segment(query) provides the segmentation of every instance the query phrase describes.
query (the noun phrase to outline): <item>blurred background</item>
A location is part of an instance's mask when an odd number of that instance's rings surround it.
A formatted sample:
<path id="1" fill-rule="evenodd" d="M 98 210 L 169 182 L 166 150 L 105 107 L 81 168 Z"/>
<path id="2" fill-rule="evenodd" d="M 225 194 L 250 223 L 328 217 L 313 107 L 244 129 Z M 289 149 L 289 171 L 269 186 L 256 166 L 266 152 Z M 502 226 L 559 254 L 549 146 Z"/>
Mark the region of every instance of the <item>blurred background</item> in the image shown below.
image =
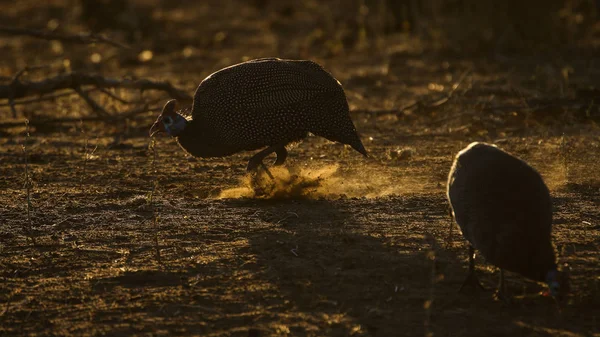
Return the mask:
<path id="1" fill-rule="evenodd" d="M 0 116 L 6 122 L 0 125 L 0 134 L 22 135 L 26 118 L 34 131 L 57 131 L 56 125 L 66 121 L 70 131 L 78 130 L 74 123 L 80 121 L 103 121 L 116 127 L 101 129 L 119 142 L 121 136 L 144 135 L 166 100 L 174 98 L 172 92 L 136 87 L 99 89 L 92 85 L 80 86 L 86 96 L 68 88 L 40 94 L 25 90 L 25 96 L 10 100 L 16 83 L 46 83 L 57 76 L 74 72 L 123 81 L 139 79 L 168 82 L 190 97 L 180 100 L 181 108 L 189 107 L 194 90 L 206 76 L 224 67 L 251 59 L 269 57 L 315 60 L 343 83 L 355 122 L 364 124 L 362 132 L 380 137 L 382 123 L 395 123 L 421 134 L 447 134 L 481 137 L 486 140 L 521 134 L 530 127 L 542 126 L 544 134 L 559 135 L 565 132 L 564 127 L 585 125 L 595 128 L 600 120 L 600 0 L 493 0 L 484 2 L 473 0 L 328 0 L 320 1 L 224 0 L 190 1 L 144 0 L 57 0 L 41 2 L 25 0 L 14 3 L 2 2 L 0 14 Z M 89 38 L 99 36 L 107 40 L 91 43 Z M 14 33 L 15 27 L 35 34 Z M 60 37 L 88 37 L 80 41 Z"/>
<path id="2" fill-rule="evenodd" d="M 167 81 L 190 94 L 205 76 L 223 67 L 253 58 L 272 57 L 316 60 L 334 74 L 345 86 L 352 109 L 407 111 L 417 103 L 439 99 L 436 95 L 449 92 L 465 72 L 475 70 L 468 82 L 477 81 L 477 100 L 469 99 L 465 104 L 480 104 L 491 97 L 480 99 L 482 95 L 499 94 L 519 100 L 523 96 L 574 97 L 578 95 L 597 97 L 600 68 L 597 55 L 600 44 L 600 1 L 586 0 L 477 1 L 473 0 L 328 0 L 320 1 L 224 0 L 190 1 L 144 0 L 57 0 L 41 2 L 24 0 L 17 3 L 2 2 L 0 14 L 1 27 L 22 28 L 59 34 L 100 34 L 117 43 L 84 44 L 0 32 L 0 51 L 3 61 L 0 65 L 0 82 L 8 86 L 15 74 L 26 67 L 38 67 L 19 78 L 23 80 L 42 80 L 61 73 L 75 71 L 119 78 L 147 78 Z M 36 116 L 75 117 L 89 114 L 90 107 L 76 95 L 68 95 L 45 101 L 16 105 L 17 114 L 12 113 L 6 95 L 0 109 L 1 117 L 24 117 L 34 120 Z M 158 109 L 167 96 L 141 97 L 139 93 L 112 91 L 123 99 L 151 105 L 149 109 Z M 131 110 L 131 106 L 93 91 L 90 96 L 106 109 L 115 113 Z"/>
<path id="3" fill-rule="evenodd" d="M 527 81 L 534 81 L 535 89 L 566 95 L 571 84 L 566 82 L 579 75 L 579 88 L 593 86 L 592 78 L 600 78 L 597 56 L 600 43 L 600 0 L 495 0 L 487 1 L 465 0 L 326 0 L 322 1 L 222 0 L 192 1 L 142 0 L 56 0 L 40 2 L 24 0 L 16 3 L 2 2 L 0 16 L 3 27 L 17 27 L 68 34 L 98 33 L 131 48 L 121 48 L 101 43 L 85 45 L 6 34 L 0 34 L 0 49 L 3 61 L 0 67 L 0 75 L 7 82 L 22 68 L 41 65 L 48 67 L 30 75 L 37 79 L 63 71 L 84 71 L 119 77 L 146 77 L 168 80 L 191 93 L 203 77 L 225 66 L 258 57 L 306 58 L 322 63 L 350 89 L 353 107 L 396 109 L 411 103 L 412 98 L 401 94 L 402 85 L 411 87 L 408 91 L 415 90 L 418 80 L 438 72 L 444 76 L 424 79 L 423 91 L 442 90 L 444 82 L 454 83 L 462 71 L 450 68 L 460 66 L 456 59 L 493 63 L 495 72 L 515 70 Z M 373 94 L 387 86 L 397 91 L 390 96 L 368 100 L 363 89 L 351 87 L 359 82 L 349 79 L 371 73 L 364 81 L 372 83 Z M 26 116 L 40 112 L 40 105 L 20 106 L 19 111 Z M 425 74 L 415 72 L 424 67 Z"/>

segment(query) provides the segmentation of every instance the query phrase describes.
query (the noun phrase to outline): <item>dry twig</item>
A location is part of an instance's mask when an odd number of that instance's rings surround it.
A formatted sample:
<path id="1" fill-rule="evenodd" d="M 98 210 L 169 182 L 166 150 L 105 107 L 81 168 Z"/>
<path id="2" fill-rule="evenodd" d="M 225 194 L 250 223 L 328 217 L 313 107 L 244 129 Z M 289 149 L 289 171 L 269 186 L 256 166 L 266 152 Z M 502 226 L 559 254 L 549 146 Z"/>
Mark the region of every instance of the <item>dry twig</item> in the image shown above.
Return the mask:
<path id="1" fill-rule="evenodd" d="M 24 228 L 24 232 L 30 239 L 33 245 L 37 245 L 35 237 L 32 231 L 33 227 L 32 222 L 32 213 L 33 205 L 32 207 L 31 197 L 32 183 L 29 171 L 29 154 L 27 150 L 27 144 L 30 138 L 29 122 L 27 121 L 25 122 L 26 128 L 26 138 L 25 142 L 22 146 L 22 150 L 24 155 L 25 163 L 25 182 L 26 196 L 27 222 Z"/>
<path id="2" fill-rule="evenodd" d="M 95 101 L 85 92 L 78 86 L 77 86 L 73 88 L 76 93 L 91 107 L 93 112 L 94 112 L 100 116 L 102 116 L 106 117 L 110 115 L 104 108 Z"/>
<path id="3" fill-rule="evenodd" d="M 452 86 L 450 90 L 442 97 L 422 99 L 401 108 L 400 111 L 411 110 L 415 108 L 426 108 L 424 109 L 438 108 L 443 105 L 449 102 L 453 98 L 455 93 L 462 84 L 467 77 L 471 72 L 473 68 L 469 68 L 464 71 L 456 82 Z"/>

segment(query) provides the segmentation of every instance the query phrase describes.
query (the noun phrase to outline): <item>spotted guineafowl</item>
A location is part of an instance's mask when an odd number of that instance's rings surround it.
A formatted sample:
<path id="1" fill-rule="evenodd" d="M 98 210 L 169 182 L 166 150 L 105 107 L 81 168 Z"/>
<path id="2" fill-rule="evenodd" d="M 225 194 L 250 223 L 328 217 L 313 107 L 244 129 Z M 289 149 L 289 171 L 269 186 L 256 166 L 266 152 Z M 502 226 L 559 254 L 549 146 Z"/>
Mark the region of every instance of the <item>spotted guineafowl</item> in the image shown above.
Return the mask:
<path id="1" fill-rule="evenodd" d="M 504 283 L 504 270 L 515 272 L 535 281 L 547 283 L 551 294 L 560 299 L 568 290 L 568 267 L 560 272 L 557 268 L 556 255 L 551 240 L 552 214 L 552 205 L 549 191 L 538 172 L 526 163 L 493 145 L 474 142 L 459 152 L 455 159 L 448 177 L 447 194 L 455 219 L 465 237 L 469 242 L 469 274 L 462 288 L 468 284 L 481 286 L 474 272 L 474 249 L 478 250 L 487 261 L 501 269 L 498 297 L 508 299 Z"/>
<path id="2" fill-rule="evenodd" d="M 248 61 L 219 70 L 202 81 L 195 93 L 191 119 L 187 119 L 175 112 L 175 100 L 169 101 L 150 130 L 151 134 L 162 131 L 176 138 L 183 149 L 196 157 L 223 157 L 242 151 L 249 151 L 267 147 L 249 159 L 247 170 L 254 170 L 260 165 L 265 157 L 274 152 L 278 155 L 274 165 L 282 165 L 287 157 L 286 145 L 305 138 L 309 132 L 328 139 L 349 145 L 364 156 L 368 156 L 350 117 L 346 96 L 340 83 L 319 65 L 313 62 L 304 60 L 285 60 L 274 58 L 268 58 Z"/>

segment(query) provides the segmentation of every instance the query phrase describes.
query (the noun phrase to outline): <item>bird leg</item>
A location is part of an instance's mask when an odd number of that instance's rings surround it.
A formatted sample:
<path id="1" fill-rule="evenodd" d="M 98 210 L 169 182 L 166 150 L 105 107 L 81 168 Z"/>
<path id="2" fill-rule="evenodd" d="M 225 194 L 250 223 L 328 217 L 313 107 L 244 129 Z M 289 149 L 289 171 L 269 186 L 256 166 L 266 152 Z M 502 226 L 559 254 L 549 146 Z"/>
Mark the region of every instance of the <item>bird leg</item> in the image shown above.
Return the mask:
<path id="1" fill-rule="evenodd" d="M 482 290 L 486 290 L 485 289 L 481 284 L 478 279 L 475 273 L 475 251 L 472 245 L 469 245 L 469 273 L 467 277 L 463 283 L 459 291 L 462 292 L 464 287 L 467 286 L 478 288 Z"/>
<path id="2" fill-rule="evenodd" d="M 264 158 L 274 152 L 278 151 L 281 146 L 282 145 L 273 145 L 275 146 L 270 146 L 264 149 L 253 156 L 249 161 L 247 167 L 247 171 L 253 171 L 257 169 L 263 162 Z"/>
<path id="3" fill-rule="evenodd" d="M 282 147 L 279 147 L 275 150 L 277 157 L 276 161 L 274 162 L 274 166 L 278 166 L 283 165 L 288 155 L 288 151 L 286 150 L 285 146 L 280 146 Z"/>
<path id="4" fill-rule="evenodd" d="M 510 304 L 511 300 L 509 295 L 506 289 L 506 284 L 504 278 L 504 270 L 500 268 L 500 273 L 498 289 L 495 294 L 495 297 L 500 300 L 504 301 L 505 303 Z"/>
<path id="5" fill-rule="evenodd" d="M 272 180 L 275 180 L 274 176 L 272 174 L 268 168 L 264 165 L 265 164 L 261 162 L 259 165 Z"/>
<path id="6" fill-rule="evenodd" d="M 449 233 L 448 236 L 446 243 L 446 248 L 449 248 L 452 244 L 453 234 L 454 218 L 453 214 L 452 209 L 451 207 L 448 207 L 448 212 L 450 219 Z"/>

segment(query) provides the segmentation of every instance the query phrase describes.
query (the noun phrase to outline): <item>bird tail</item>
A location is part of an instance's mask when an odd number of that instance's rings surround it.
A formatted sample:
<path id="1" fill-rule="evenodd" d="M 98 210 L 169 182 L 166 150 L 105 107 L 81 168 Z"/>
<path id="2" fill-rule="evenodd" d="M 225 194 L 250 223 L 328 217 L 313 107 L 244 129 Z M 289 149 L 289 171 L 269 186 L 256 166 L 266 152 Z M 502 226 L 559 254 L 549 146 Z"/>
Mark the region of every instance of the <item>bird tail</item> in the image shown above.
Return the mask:
<path id="1" fill-rule="evenodd" d="M 369 156 L 365 148 L 360 139 L 359 140 L 357 136 L 357 140 L 351 143 L 350 146 L 361 154 L 366 157 L 370 157 Z"/>

